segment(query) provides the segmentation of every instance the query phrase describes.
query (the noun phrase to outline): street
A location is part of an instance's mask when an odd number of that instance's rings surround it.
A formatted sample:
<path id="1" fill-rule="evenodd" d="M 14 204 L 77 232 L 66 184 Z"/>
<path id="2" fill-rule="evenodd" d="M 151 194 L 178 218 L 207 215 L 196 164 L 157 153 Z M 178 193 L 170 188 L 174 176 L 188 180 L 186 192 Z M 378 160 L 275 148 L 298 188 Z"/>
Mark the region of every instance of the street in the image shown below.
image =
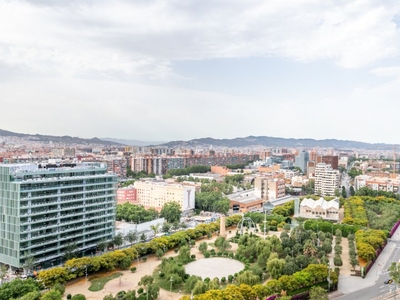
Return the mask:
<path id="1" fill-rule="evenodd" d="M 344 295 L 334 299 L 346 300 L 363 299 L 372 299 L 386 294 L 396 290 L 396 286 L 394 282 L 391 284 L 385 284 L 384 281 L 389 278 L 388 269 L 392 262 L 398 262 L 400 259 L 400 230 L 397 230 L 392 239 L 389 240 L 387 245 L 367 275 L 365 279 L 358 277 L 351 276 L 346 278 L 341 278 L 339 284 L 339 290 L 346 295 Z"/>

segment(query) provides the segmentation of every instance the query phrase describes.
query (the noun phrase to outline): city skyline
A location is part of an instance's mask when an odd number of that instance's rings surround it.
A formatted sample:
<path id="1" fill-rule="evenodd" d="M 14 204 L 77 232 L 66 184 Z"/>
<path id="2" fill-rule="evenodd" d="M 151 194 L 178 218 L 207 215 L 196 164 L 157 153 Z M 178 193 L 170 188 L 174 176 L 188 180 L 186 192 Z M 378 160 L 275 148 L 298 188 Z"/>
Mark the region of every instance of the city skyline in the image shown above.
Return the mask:
<path id="1" fill-rule="evenodd" d="M 399 144 L 400 140 L 391 133 L 400 123 L 396 114 L 400 107 L 396 97 L 400 88 L 400 13 L 400 3 L 393 1 L 324 2 L 316 1 L 290 1 L 275 3 L 255 0 L 248 2 L 237 1 L 183 2 L 143 1 L 79 1 L 57 2 L 43 1 L 0 1 L 0 22 L 2 30 L 0 37 L 0 102 L 7 112 L 1 116 L 0 128 L 15 132 L 46 135 L 130 139 L 145 141 L 172 141 L 211 137 L 216 139 L 255 136 L 348 140 L 375 143 Z"/>

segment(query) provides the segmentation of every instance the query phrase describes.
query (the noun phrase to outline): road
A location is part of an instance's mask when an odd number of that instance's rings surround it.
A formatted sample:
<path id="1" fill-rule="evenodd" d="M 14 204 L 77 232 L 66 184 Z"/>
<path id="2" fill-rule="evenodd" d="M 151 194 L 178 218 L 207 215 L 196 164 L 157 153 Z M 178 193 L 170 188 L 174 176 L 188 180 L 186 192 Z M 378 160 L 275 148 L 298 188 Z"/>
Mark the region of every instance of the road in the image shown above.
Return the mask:
<path id="1" fill-rule="evenodd" d="M 392 239 L 390 239 L 385 249 L 365 279 L 358 280 L 358 286 L 364 286 L 364 288 L 347 294 L 336 299 L 345 300 L 366 299 L 372 299 L 384 295 L 393 291 L 396 289 L 395 283 L 389 284 L 384 284 L 385 280 L 390 278 L 388 270 L 392 262 L 396 262 L 400 261 L 400 230 L 397 230 Z M 342 279 L 345 281 L 349 280 L 349 282 L 343 282 L 344 284 L 351 285 L 357 285 L 356 278 Z M 372 285 L 365 287 L 370 282 Z"/>
<path id="2" fill-rule="evenodd" d="M 350 178 L 348 174 L 347 173 L 343 173 L 341 177 L 341 186 L 344 186 L 347 194 L 349 198 L 350 194 L 350 189 L 349 180 Z"/>

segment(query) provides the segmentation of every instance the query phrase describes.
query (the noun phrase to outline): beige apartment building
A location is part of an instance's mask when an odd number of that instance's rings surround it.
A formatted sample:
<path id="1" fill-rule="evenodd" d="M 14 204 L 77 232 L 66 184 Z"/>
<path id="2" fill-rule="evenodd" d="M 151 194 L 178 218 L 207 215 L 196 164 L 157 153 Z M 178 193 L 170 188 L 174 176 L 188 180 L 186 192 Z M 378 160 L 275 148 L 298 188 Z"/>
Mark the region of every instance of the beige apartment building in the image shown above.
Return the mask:
<path id="1" fill-rule="evenodd" d="M 175 202 L 179 203 L 181 205 L 182 211 L 186 211 L 195 208 L 195 187 L 191 185 L 186 185 L 174 183 L 168 183 L 164 181 L 151 180 L 135 181 L 134 186 L 136 190 L 136 199 L 138 203 L 146 208 L 155 208 L 159 212 L 166 203 Z"/>
<path id="2" fill-rule="evenodd" d="M 285 180 L 280 178 L 257 177 L 256 177 L 254 181 L 255 191 L 255 195 L 260 198 L 264 200 L 272 200 L 284 197 L 285 195 Z"/>
<path id="3" fill-rule="evenodd" d="M 324 163 L 320 163 L 316 165 L 315 172 L 315 194 L 322 196 L 331 196 L 335 195 L 335 190 L 339 188 L 339 171 L 332 168 L 331 165 Z"/>

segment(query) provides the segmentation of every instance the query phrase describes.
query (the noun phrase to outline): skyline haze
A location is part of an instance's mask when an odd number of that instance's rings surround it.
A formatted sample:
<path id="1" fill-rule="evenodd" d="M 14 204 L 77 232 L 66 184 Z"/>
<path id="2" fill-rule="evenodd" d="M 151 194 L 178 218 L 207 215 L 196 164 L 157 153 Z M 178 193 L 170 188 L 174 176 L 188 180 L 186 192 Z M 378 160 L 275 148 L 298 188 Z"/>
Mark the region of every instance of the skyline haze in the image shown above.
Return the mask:
<path id="1" fill-rule="evenodd" d="M 9 131 L 32 134 L 77 136 L 82 138 L 105 137 L 151 141 L 189 140 L 199 138 L 228 138 L 255 136 L 348 140 L 376 143 L 399 144 L 400 140 L 394 133 L 400 122 L 397 116 L 400 106 L 397 96 L 400 89 L 400 3 L 396 1 L 360 1 L 354 2 L 288 1 L 280 3 L 257 0 L 247 1 L 191 1 L 79 1 L 57 2 L 43 0 L 39 1 L 0 1 L 0 97 L 3 110 L 0 127 Z"/>

